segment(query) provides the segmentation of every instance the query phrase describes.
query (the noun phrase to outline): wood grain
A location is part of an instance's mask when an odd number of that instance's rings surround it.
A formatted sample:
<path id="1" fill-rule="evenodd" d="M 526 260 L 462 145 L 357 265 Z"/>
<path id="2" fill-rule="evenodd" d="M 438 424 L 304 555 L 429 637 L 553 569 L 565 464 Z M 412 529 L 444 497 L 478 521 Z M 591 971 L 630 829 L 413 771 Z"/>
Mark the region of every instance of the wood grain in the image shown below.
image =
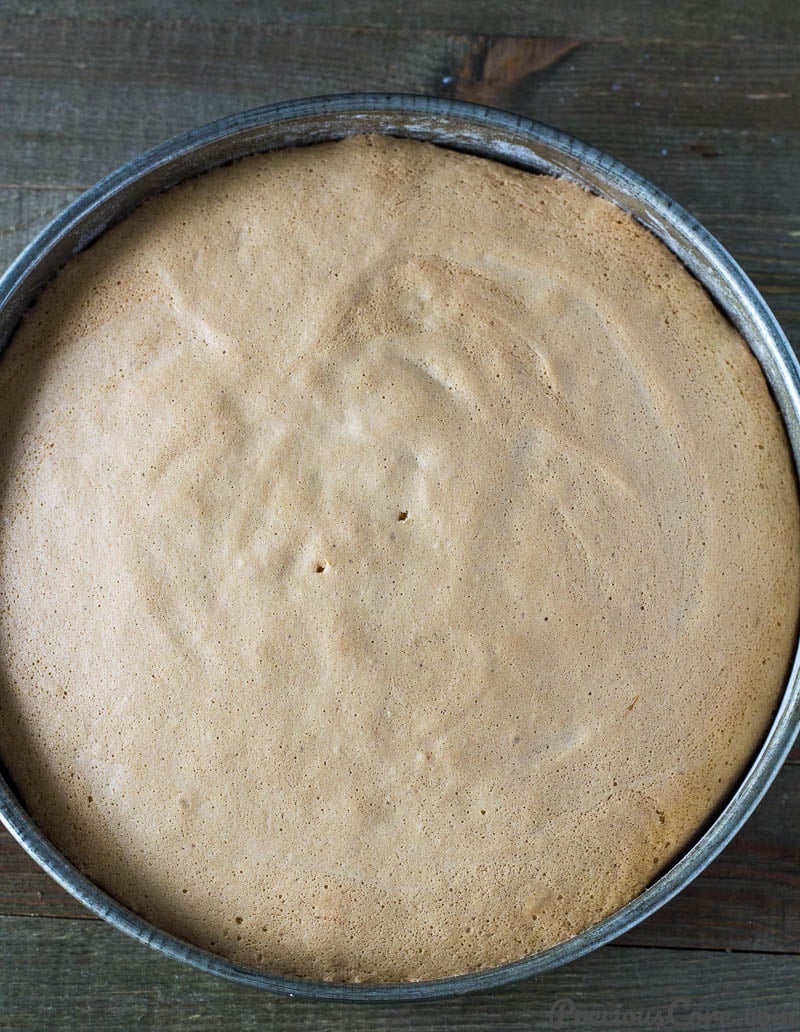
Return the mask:
<path id="1" fill-rule="evenodd" d="M 46 224 L 80 194 L 79 189 L 52 188 L 36 189 L 21 187 L 0 187 L 0 272 L 4 271 L 6 267 Z"/>
<path id="2" fill-rule="evenodd" d="M 453 70 L 442 76 L 440 84 L 446 94 L 464 100 L 487 104 L 513 104 L 515 95 L 522 90 L 534 75 L 553 68 L 580 45 L 577 41 L 559 37 L 489 36 L 479 34 L 459 38 L 465 53 Z M 454 50 L 459 37 L 450 37 L 448 50 Z"/>
<path id="3" fill-rule="evenodd" d="M 609 0 L 605 3 L 579 2 L 555 4 L 548 0 L 507 0 L 489 5 L 483 0 L 417 0 L 413 3 L 390 0 L 351 0 L 345 5 L 332 5 L 324 0 L 271 0 L 268 4 L 245 0 L 224 4 L 209 0 L 125 0 L 125 17 L 138 25 L 161 24 L 167 19 L 188 20 L 204 25 L 243 25 L 251 29 L 293 27 L 403 28 L 416 33 L 428 30 L 459 31 L 476 33 L 546 35 L 595 40 L 626 39 L 639 41 L 662 40 L 678 43 L 688 40 L 698 43 L 744 39 L 783 42 L 797 37 L 800 32 L 800 11 L 795 3 L 764 0 L 718 4 L 702 0 L 672 0 L 668 3 L 643 3 L 639 0 Z M 47 16 L 79 18 L 85 22 L 106 21 L 117 5 L 110 5 L 104 0 L 3 0 L 8 13 L 20 13 L 32 20 Z"/>
<path id="4" fill-rule="evenodd" d="M 101 139 L 109 167 L 180 129 L 238 110 L 293 96 L 352 90 L 389 90 L 456 95 L 506 105 L 585 137 L 625 160 L 681 154 L 690 159 L 698 188 L 710 174 L 712 190 L 719 190 L 721 171 L 703 168 L 709 160 L 755 160 L 764 176 L 775 176 L 800 155 L 800 107 L 795 72 L 800 48 L 789 43 L 764 45 L 745 40 L 707 46 L 592 42 L 573 48 L 568 38 L 508 36 L 378 29 L 259 27 L 225 23 L 211 32 L 195 21 L 136 22 L 123 18 L 99 22 L 49 17 L 37 20 L 0 15 L 0 117 L 8 137 L 0 157 L 0 182 L 63 185 L 93 181 L 98 170 L 90 164 Z M 786 192 L 773 190 L 768 177 L 748 202 L 771 211 L 777 196 L 788 208 Z M 739 184 L 735 170 L 727 187 Z"/>
<path id="5" fill-rule="evenodd" d="M 671 1027 L 702 1029 L 797 1030 L 798 1012 L 795 993 L 800 977 L 800 957 L 609 947 L 568 967 L 505 989 L 442 1001 L 408 1005 L 354 1005 L 286 999 L 212 978 L 162 957 L 100 923 L 0 918 L 0 956 L 14 957 L 18 975 L 0 1010 L 0 1030 L 11 1032 L 101 1029 L 107 1032 L 124 1029 L 219 1030 L 291 1029 L 295 1030 L 354 1029 L 364 1032 L 402 1028 L 421 1032 L 451 1028 L 467 1030 L 527 1030 L 535 1028 L 579 1028 L 584 1032 L 597 1029 Z"/>
<path id="6" fill-rule="evenodd" d="M 0 823 L 0 916 L 13 915 L 46 918 L 60 918 L 69 917 L 80 920 L 100 920 L 58 885 L 15 841 L 7 830 Z"/>

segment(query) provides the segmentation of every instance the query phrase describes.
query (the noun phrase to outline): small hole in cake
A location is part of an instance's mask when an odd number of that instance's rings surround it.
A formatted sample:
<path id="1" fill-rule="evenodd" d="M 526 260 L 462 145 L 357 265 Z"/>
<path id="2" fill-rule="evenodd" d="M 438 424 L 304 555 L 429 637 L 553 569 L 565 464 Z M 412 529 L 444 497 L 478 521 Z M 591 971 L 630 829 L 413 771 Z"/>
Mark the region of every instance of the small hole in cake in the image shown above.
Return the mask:
<path id="1" fill-rule="evenodd" d="M 241 916 L 237 916 L 236 918 L 235 916 L 235 923 L 240 926 L 243 922 L 243 918 Z"/>
<path id="2" fill-rule="evenodd" d="M 408 511 L 400 511 L 398 515 L 398 521 L 402 522 L 407 520 L 408 516 Z"/>
<path id="3" fill-rule="evenodd" d="M 316 564 L 315 570 L 316 573 L 323 573 L 326 569 L 327 565 L 324 561 Z"/>

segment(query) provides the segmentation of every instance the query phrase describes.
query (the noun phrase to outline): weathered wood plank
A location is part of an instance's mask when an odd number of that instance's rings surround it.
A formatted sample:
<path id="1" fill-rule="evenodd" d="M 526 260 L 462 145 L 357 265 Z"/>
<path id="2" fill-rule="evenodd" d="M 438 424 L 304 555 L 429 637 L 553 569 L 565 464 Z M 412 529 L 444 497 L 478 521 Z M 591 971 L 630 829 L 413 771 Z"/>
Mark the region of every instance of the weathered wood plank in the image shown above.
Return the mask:
<path id="1" fill-rule="evenodd" d="M 659 172 L 668 156 L 686 158 L 687 201 L 716 202 L 720 211 L 739 204 L 744 196 L 764 212 L 790 211 L 791 170 L 800 160 L 800 102 L 795 75 L 800 49 L 792 45 L 757 45 L 745 39 L 712 46 L 615 43 L 573 45 L 570 37 L 492 37 L 456 33 L 283 27 L 262 29 L 227 22 L 211 32 L 198 22 L 89 21 L 45 18 L 34 21 L 20 16 L 0 19 L 0 118 L 6 142 L 0 157 L 0 183 L 58 185 L 87 183 L 134 153 L 185 128 L 242 108 L 313 93 L 373 89 L 454 95 L 510 107 L 583 136 L 650 174 Z M 755 174 L 761 186 L 757 200 L 749 187 Z"/>
<path id="2" fill-rule="evenodd" d="M 58 189 L 47 189 L 37 190 L 21 188 L 0 188 L 0 273 L 49 221 L 80 194 L 80 190 Z"/>
<path id="3" fill-rule="evenodd" d="M 126 0 L 125 17 L 138 23 L 161 22 L 169 18 L 186 19 L 205 25 L 237 24 L 253 29 L 287 25 L 299 27 L 337 26 L 403 28 L 417 32 L 426 29 L 498 34 L 565 35 L 587 39 L 603 39 L 723 41 L 733 38 L 784 41 L 798 35 L 800 24 L 797 5 L 773 0 L 754 0 L 750 3 L 711 4 L 704 0 L 672 0 L 667 4 L 642 3 L 638 0 L 611 0 L 607 3 L 554 4 L 545 0 L 506 0 L 502 3 L 487 4 L 482 0 L 417 0 L 413 4 L 382 0 L 352 0 L 346 5 L 333 6 L 324 0 L 271 0 L 270 4 L 247 0 L 222 5 L 215 0 L 172 0 L 167 5 L 157 0 Z M 116 7 L 101 0 L 4 0 L 6 10 L 33 18 L 54 14 L 91 21 L 107 21 Z"/>
<path id="4" fill-rule="evenodd" d="M 556 80 L 548 78 L 548 90 L 579 111 L 594 105 L 599 95 L 607 98 L 610 116 L 636 107 L 640 120 L 668 120 L 674 125 L 718 125 L 723 114 L 728 128 L 785 129 L 800 102 L 791 60 L 800 50 L 794 43 L 754 44 L 750 40 L 706 45 L 633 44 L 614 41 L 585 43 L 566 37 L 394 31 L 383 29 L 316 28 L 221 26 L 209 42 L 207 27 L 191 22 L 137 23 L 121 16 L 112 21 L 92 23 L 54 18 L 39 19 L 33 26 L 27 18 L 4 18 L 0 54 L 16 84 L 41 81 L 104 84 L 141 81 L 177 89 L 203 79 L 210 92 L 263 83 L 266 71 L 277 61 L 291 73 L 306 72 L 309 52 L 316 56 L 315 74 L 321 78 L 339 73 L 351 82 L 354 76 L 388 75 L 398 81 L 486 103 L 509 102 L 531 77 L 563 65 Z M 363 58 L 356 70 L 346 58 L 356 48 Z M 205 41 L 204 61 L 195 58 Z M 84 53 L 75 56 L 78 43 Z"/>
<path id="5" fill-rule="evenodd" d="M 797 986 L 800 979 L 800 957 L 608 947 L 565 968 L 505 989 L 431 1003 L 359 1006 L 284 999 L 207 976 L 162 957 L 103 925 L 68 920 L 49 922 L 18 918 L 0 918 L 0 956 L 14 961 L 0 965 L 0 1031 L 102 1029 L 106 1032 L 130 1028 L 184 1030 L 311 1030 L 349 1028 L 364 1031 L 388 1029 L 438 1030 L 443 1028 L 527 1030 L 533 1028 L 579 1028 L 587 1032 L 595 1029 L 678 1027 L 704 1029 L 796 1030 L 798 1017 Z"/>
<path id="6" fill-rule="evenodd" d="M 0 915 L 10 915 L 53 918 L 71 917 L 77 919 L 100 920 L 67 893 L 34 862 L 18 845 L 4 827 L 0 824 Z"/>
<path id="7" fill-rule="evenodd" d="M 786 765 L 754 815 L 722 855 L 679 896 L 622 941 L 643 946 L 754 950 L 800 953 L 800 812 L 796 803 L 800 795 L 800 765 Z M 0 915 L 91 918 L 90 914 L 63 891 L 0 828 Z"/>
<path id="8" fill-rule="evenodd" d="M 448 37 L 448 75 L 454 81 L 443 83 L 443 91 L 477 102 L 515 106 L 542 103 L 554 110 L 565 108 L 570 118 L 592 117 L 642 126 L 660 125 L 697 130 L 722 126 L 732 131 L 748 129 L 780 131 L 798 122 L 792 114 L 800 111 L 800 95 L 792 66 L 793 56 L 800 52 L 793 44 L 770 46 L 741 41 L 706 45 L 651 43 L 594 42 L 584 43 L 569 37 L 547 37 L 464 35 Z"/>

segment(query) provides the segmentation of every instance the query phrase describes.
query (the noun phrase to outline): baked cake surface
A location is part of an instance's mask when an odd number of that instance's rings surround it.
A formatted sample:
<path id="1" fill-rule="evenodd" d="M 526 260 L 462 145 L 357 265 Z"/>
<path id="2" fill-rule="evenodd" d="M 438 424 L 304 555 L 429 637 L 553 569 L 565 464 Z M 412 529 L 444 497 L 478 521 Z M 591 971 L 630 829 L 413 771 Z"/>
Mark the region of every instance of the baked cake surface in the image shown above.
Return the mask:
<path id="1" fill-rule="evenodd" d="M 26 318 L 0 366 L 0 751 L 30 811 L 58 847 L 109 893 L 166 930 L 224 955 L 278 972 L 328 979 L 377 981 L 433 978 L 510 961 L 576 934 L 634 896 L 684 848 L 734 786 L 772 718 L 793 649 L 798 608 L 798 510 L 792 464 L 781 420 L 753 355 L 694 279 L 658 241 L 618 209 L 570 184 L 415 142 L 365 137 L 247 159 L 175 188 L 141 208 L 66 267 Z"/>

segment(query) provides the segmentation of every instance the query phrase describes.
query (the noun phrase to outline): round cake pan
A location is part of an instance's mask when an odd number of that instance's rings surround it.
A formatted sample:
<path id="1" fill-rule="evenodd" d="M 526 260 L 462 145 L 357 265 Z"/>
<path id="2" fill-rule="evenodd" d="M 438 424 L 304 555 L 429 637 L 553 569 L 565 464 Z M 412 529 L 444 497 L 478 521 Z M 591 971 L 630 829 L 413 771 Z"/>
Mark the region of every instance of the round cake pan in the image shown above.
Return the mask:
<path id="1" fill-rule="evenodd" d="M 320 97 L 265 107 L 229 117 L 191 131 L 132 160 L 87 191 L 46 227 L 0 279 L 0 348 L 6 347 L 25 309 L 68 258 L 83 249 L 145 199 L 181 181 L 251 153 L 332 140 L 353 134 L 378 133 L 424 140 L 536 172 L 564 176 L 618 204 L 653 232 L 689 269 L 744 336 L 764 371 L 784 420 L 797 470 L 800 466 L 800 368 L 784 334 L 755 287 L 723 247 L 683 209 L 645 179 L 603 153 L 553 128 L 498 110 L 423 96 L 373 94 Z M 709 821 L 707 828 L 675 864 L 635 899 L 597 924 L 563 943 L 504 966 L 439 980 L 398 984 L 338 984 L 278 976 L 232 962 L 167 934 L 127 909 L 87 879 L 51 844 L 26 811 L 9 779 L 0 777 L 0 817 L 13 836 L 48 873 L 78 900 L 118 929 L 170 957 L 242 983 L 289 995 L 345 1000 L 380 1001 L 420 1000 L 461 994 L 526 978 L 572 961 L 626 932 L 658 909 L 696 877 L 725 846 L 753 810 L 775 776 L 800 727 L 800 685 L 797 654 L 767 736 L 732 797 Z"/>

